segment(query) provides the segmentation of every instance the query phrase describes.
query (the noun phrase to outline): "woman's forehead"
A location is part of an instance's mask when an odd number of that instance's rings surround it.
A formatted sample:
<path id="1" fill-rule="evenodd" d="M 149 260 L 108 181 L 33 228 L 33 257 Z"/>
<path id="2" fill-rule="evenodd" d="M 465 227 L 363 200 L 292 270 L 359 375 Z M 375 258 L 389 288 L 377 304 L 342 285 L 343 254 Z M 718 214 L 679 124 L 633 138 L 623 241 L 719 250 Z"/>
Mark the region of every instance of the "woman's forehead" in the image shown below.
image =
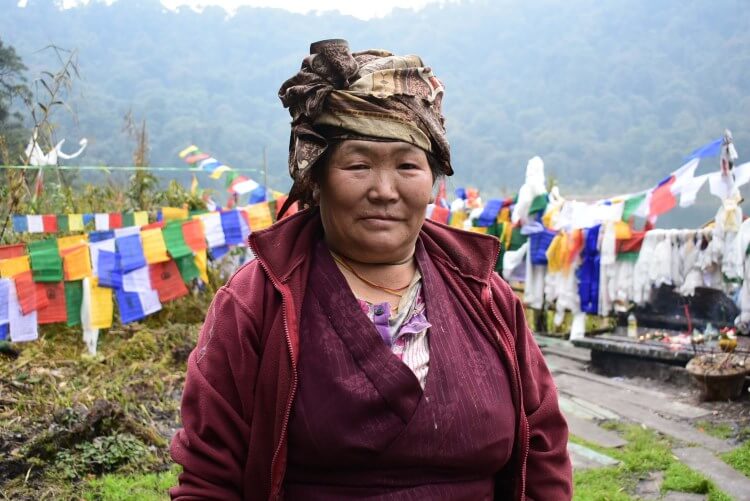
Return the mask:
<path id="1" fill-rule="evenodd" d="M 384 155 L 405 154 L 411 153 L 416 154 L 422 153 L 424 156 L 424 151 L 417 147 L 408 143 L 400 141 L 394 141 L 390 142 L 378 141 L 356 140 L 351 139 L 342 141 L 336 146 L 335 154 L 339 155 L 360 154 L 371 156 L 373 155 L 380 156 Z"/>

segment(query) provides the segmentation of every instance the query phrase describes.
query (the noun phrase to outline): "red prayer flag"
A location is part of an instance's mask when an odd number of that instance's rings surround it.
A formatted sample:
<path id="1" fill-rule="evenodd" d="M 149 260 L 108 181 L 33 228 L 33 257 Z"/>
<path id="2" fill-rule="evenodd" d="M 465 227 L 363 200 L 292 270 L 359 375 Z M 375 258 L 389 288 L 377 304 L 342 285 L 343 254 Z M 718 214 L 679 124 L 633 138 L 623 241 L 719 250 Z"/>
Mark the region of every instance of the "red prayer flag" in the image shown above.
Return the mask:
<path id="1" fill-rule="evenodd" d="M 23 256 L 25 253 L 26 244 L 11 244 L 7 245 L 0 245 L 0 260 Z"/>
<path id="2" fill-rule="evenodd" d="M 41 297 L 46 298 L 47 306 L 43 308 L 39 308 L 37 320 L 39 324 L 59 323 L 67 321 L 67 312 L 65 296 L 64 282 L 40 282 L 36 283 L 37 301 Z"/>
<path id="3" fill-rule="evenodd" d="M 649 212 L 649 217 L 658 216 L 667 212 L 676 206 L 677 201 L 670 188 L 675 181 L 674 175 L 669 180 L 663 183 L 655 189 L 653 191 L 651 196 Z"/>
<path id="4" fill-rule="evenodd" d="M 149 269 L 152 288 L 158 291 L 159 299 L 162 303 L 168 302 L 188 294 L 188 290 L 185 285 L 176 263 L 173 259 L 160 263 L 150 264 Z"/>
<path id="5" fill-rule="evenodd" d="M 210 157 L 208 154 L 204 153 L 198 153 L 186 157 L 184 160 L 187 163 L 195 163 L 206 159 Z"/>
<path id="6" fill-rule="evenodd" d="M 141 227 L 141 230 L 153 229 L 156 228 L 163 229 L 164 225 L 164 221 L 158 221 L 146 225 Z"/>
<path id="7" fill-rule="evenodd" d="M 194 252 L 199 252 L 207 249 L 207 245 L 204 231 L 201 220 L 194 219 L 185 222 L 182 226 L 182 230 L 186 245 Z"/>
<path id="8" fill-rule="evenodd" d="M 109 228 L 110 230 L 123 227 L 122 217 L 122 213 L 110 213 L 109 216 Z"/>
<path id="9" fill-rule="evenodd" d="M 26 315 L 36 310 L 46 307 L 48 304 L 47 296 L 42 293 L 38 293 L 36 285 L 33 281 L 31 270 L 14 276 L 13 279 L 15 282 L 18 300 L 23 314 Z"/>
<path id="10" fill-rule="evenodd" d="M 57 219 L 57 215 L 48 215 L 50 214 L 42 216 L 43 227 L 43 231 L 49 233 L 54 233 L 58 231 Z"/>
<path id="11" fill-rule="evenodd" d="M 450 210 L 446 208 L 441 206 L 435 205 L 430 219 L 437 222 L 444 224 L 448 224 L 448 220 L 450 215 Z"/>

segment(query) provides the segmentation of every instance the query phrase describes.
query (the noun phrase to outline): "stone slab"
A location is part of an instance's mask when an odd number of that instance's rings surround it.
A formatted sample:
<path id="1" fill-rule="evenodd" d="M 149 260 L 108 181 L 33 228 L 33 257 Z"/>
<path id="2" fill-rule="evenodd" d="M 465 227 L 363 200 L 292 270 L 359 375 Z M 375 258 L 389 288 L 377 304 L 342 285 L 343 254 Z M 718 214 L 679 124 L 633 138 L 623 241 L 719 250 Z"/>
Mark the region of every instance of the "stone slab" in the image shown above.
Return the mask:
<path id="1" fill-rule="evenodd" d="M 568 451 L 570 455 L 574 470 L 580 470 L 592 468 L 597 468 L 617 466 L 620 461 L 581 445 L 569 442 L 568 445 Z"/>
<path id="2" fill-rule="evenodd" d="M 714 482 L 721 490 L 732 496 L 738 501 L 750 501 L 750 479 L 732 468 L 717 457 L 710 451 L 702 447 L 692 447 L 688 448 L 673 449 L 673 454 L 679 458 L 681 462 L 704 475 Z"/>
<path id="3" fill-rule="evenodd" d="M 611 448 L 622 447 L 628 443 L 614 432 L 601 428 L 593 421 L 581 418 L 569 413 L 565 413 L 566 418 L 570 433 L 578 437 L 601 446 Z"/>
<path id="4" fill-rule="evenodd" d="M 563 394 L 559 394 L 558 398 L 560 409 L 566 414 L 571 414 L 583 419 L 596 420 L 617 420 L 622 417 L 605 408 L 586 400 L 569 395 Z"/>
<path id="5" fill-rule="evenodd" d="M 664 501 L 705 501 L 707 498 L 707 496 L 701 494 L 682 492 L 670 491 L 659 500 Z"/>
<path id="6" fill-rule="evenodd" d="M 604 391 L 600 388 L 585 388 L 579 383 L 581 379 L 563 374 L 556 378 L 559 392 L 563 394 L 596 403 L 627 419 L 651 428 L 659 432 L 673 437 L 683 442 L 697 444 L 715 452 L 725 452 L 730 450 L 734 447 L 728 442 L 700 432 L 693 427 L 682 422 L 662 417 L 654 412 L 648 405 L 638 405 L 623 398 L 623 392 L 604 385 Z"/>
<path id="7" fill-rule="evenodd" d="M 630 355 L 645 358 L 676 363 L 683 365 L 694 356 L 692 350 L 688 350 L 672 351 L 665 345 L 656 341 L 646 342 L 641 342 L 622 336 L 603 334 L 596 337 L 588 337 L 571 341 L 575 346 L 592 350 L 601 350 Z"/>
<path id="8" fill-rule="evenodd" d="M 621 390 L 616 393 L 622 398 L 634 404 L 642 406 L 654 411 L 670 414 L 677 417 L 692 419 L 703 417 L 710 414 L 709 410 L 675 401 L 667 394 L 598 375 L 573 369 L 561 368 L 555 380 L 570 379 L 570 383 L 579 385 L 582 390 L 594 395 L 610 392 L 614 389 Z"/>

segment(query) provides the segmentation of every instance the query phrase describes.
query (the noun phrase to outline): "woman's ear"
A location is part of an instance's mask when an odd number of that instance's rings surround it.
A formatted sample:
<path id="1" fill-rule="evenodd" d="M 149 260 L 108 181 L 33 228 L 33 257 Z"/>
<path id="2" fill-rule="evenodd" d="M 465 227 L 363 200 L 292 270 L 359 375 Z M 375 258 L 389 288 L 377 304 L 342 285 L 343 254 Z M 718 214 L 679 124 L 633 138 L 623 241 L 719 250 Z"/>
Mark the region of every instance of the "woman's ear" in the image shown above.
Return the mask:
<path id="1" fill-rule="evenodd" d="M 320 189 L 319 185 L 315 185 L 312 192 L 312 198 L 315 204 L 315 205 L 319 205 L 320 201 Z"/>

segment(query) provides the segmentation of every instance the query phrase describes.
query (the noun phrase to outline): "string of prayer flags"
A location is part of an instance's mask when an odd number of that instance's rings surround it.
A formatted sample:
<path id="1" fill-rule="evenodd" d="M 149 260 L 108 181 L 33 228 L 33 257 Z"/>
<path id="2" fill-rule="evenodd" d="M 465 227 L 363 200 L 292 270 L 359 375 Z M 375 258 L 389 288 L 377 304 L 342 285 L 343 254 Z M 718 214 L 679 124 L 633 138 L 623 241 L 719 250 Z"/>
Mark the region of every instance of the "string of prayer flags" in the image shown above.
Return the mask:
<path id="1" fill-rule="evenodd" d="M 67 312 L 64 282 L 36 282 L 37 293 L 37 297 L 44 296 L 47 301 L 47 306 L 38 308 L 38 320 L 39 324 L 47 324 L 67 321 Z"/>
<path id="2" fill-rule="evenodd" d="M 177 264 L 172 260 L 148 265 L 149 269 L 151 282 L 153 288 L 158 291 L 159 300 L 163 303 L 171 301 L 187 295 L 189 292 L 184 283 L 178 269 Z"/>
<path id="3" fill-rule="evenodd" d="M 75 326 L 81 324 L 81 308 L 83 292 L 83 284 L 82 280 L 77 280 L 75 281 L 68 281 L 64 282 L 64 288 L 66 308 L 67 326 Z"/>
<path id="4" fill-rule="evenodd" d="M 35 281 L 50 282 L 62 281 L 64 277 L 62 259 L 59 252 L 56 239 L 48 239 L 29 243 L 27 248 L 29 253 L 33 275 Z"/>
<path id="5" fill-rule="evenodd" d="M 150 229 L 142 230 L 141 233 L 143 252 L 146 260 L 148 264 L 153 264 L 168 261 L 169 257 L 167 253 L 167 247 L 161 230 L 157 228 L 152 228 Z"/>
<path id="6" fill-rule="evenodd" d="M 172 221 L 166 224 L 162 232 L 168 253 L 174 260 L 185 256 L 192 256 L 192 251 L 186 244 L 182 228 L 182 221 Z"/>

